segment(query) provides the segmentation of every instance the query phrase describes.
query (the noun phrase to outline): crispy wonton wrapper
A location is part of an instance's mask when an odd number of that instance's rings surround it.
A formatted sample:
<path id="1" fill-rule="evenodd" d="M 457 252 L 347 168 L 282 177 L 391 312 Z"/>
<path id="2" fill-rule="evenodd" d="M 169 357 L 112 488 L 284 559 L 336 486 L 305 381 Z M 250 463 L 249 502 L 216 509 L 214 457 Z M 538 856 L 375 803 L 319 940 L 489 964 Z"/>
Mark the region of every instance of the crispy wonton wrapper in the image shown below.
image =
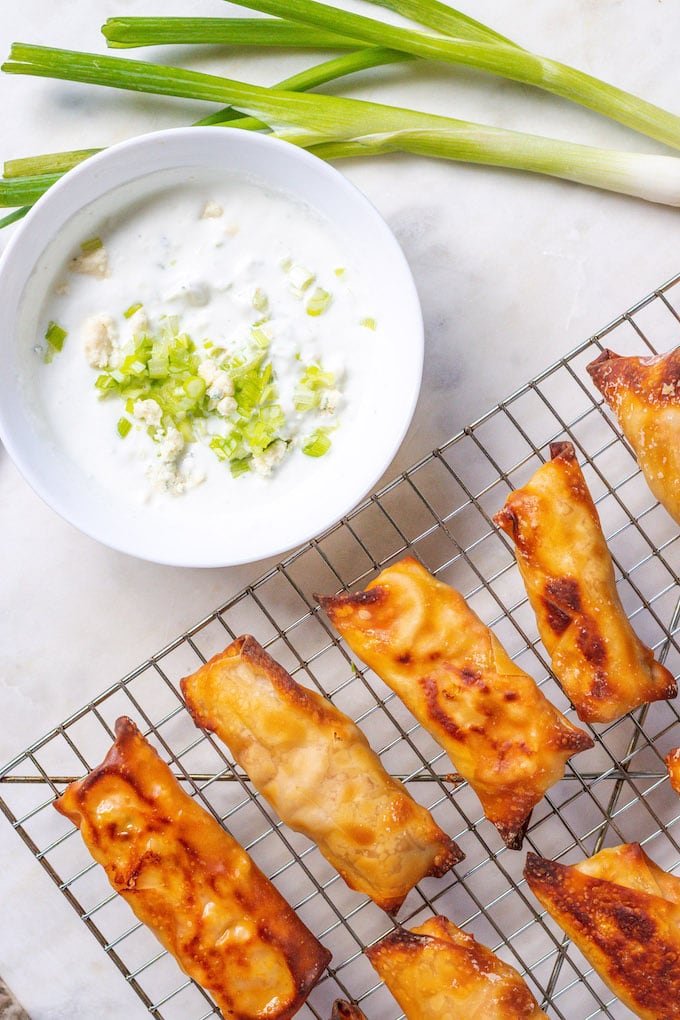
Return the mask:
<path id="1" fill-rule="evenodd" d="M 532 810 L 547 790 L 563 776 L 565 762 L 576 752 L 593 746 L 590 736 L 570 723 L 543 695 L 533 680 L 511 660 L 494 635 L 475 615 L 458 592 L 438 580 L 410 556 L 383 571 L 364 591 L 319 598 L 321 605 L 350 647 L 385 681 L 448 754 L 458 772 L 470 783 L 480 800 L 487 818 L 496 826 L 508 848 L 519 849 Z"/>
<path id="2" fill-rule="evenodd" d="M 624 357 L 605 349 L 586 369 L 617 418 L 624 434 L 635 452 L 640 468 L 653 494 L 678 524 L 680 524 L 680 347 L 665 354 L 649 357 Z"/>
<path id="3" fill-rule="evenodd" d="M 438 916 L 411 930 L 397 929 L 366 950 L 366 954 L 409 1020 L 471 1020 L 476 1017 L 488 1020 L 547 1020 L 527 985 L 514 968 L 501 960 L 490 950 L 443 916 Z"/>
<path id="4" fill-rule="evenodd" d="M 602 851 L 587 860 L 569 867 L 528 853 L 525 874 L 528 884 L 541 903 L 588 960 L 615 995 L 642 1020 L 678 1020 L 680 1016 L 680 879 L 666 873 L 649 858 L 638 844 L 626 844 Z"/>
<path id="5" fill-rule="evenodd" d="M 122 717 L 116 722 L 116 740 L 102 764 L 83 779 L 70 785 L 54 806 L 78 826 L 85 843 L 95 860 L 104 866 L 110 882 L 178 962 L 184 971 L 212 995 L 224 1015 L 236 1020 L 286 1020 L 297 1012 L 330 959 L 330 953 L 321 945 L 242 848 L 196 801 L 183 791 L 169 769 L 129 719 Z"/>
<path id="6" fill-rule="evenodd" d="M 428 810 L 414 802 L 402 783 L 388 775 L 357 725 L 319 694 L 300 685 L 250 636 L 242 636 L 181 683 L 182 692 L 196 724 L 219 735 L 255 786 L 289 826 L 311 838 L 351 888 L 370 896 L 389 913 L 398 910 L 410 889 L 424 876 L 441 876 L 464 857 L 457 844 L 438 827 Z"/>
<path id="7" fill-rule="evenodd" d="M 496 514 L 494 520 L 514 541 L 517 562 L 536 618 L 541 639 L 552 659 L 552 670 L 583 721 L 608 723 L 645 703 L 675 697 L 678 688 L 671 673 L 655 660 L 652 651 L 637 638 L 628 620 L 618 595 L 612 562 L 596 509 L 570 442 L 551 443 L 551 460 L 539 468 L 526 485 L 508 495 L 504 508 Z"/>

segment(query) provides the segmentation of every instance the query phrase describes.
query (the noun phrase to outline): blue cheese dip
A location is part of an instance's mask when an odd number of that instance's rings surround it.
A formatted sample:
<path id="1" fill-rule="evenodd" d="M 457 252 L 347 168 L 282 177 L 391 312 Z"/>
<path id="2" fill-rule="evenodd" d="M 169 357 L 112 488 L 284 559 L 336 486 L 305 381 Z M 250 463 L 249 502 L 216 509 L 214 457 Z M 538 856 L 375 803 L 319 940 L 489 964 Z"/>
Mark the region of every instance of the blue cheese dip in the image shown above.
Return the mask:
<path id="1" fill-rule="evenodd" d="M 365 290 L 364 274 L 327 223 L 302 202 L 243 178 L 195 173 L 189 182 L 168 182 L 143 198 L 98 220 L 83 220 L 66 256 L 43 267 L 54 278 L 37 316 L 31 375 L 43 424 L 55 444 L 94 481 L 139 507 L 160 508 L 173 514 L 218 513 L 225 505 L 257 502 L 264 487 L 281 495 L 306 485 L 316 475 L 322 492 L 324 480 L 349 469 L 370 436 L 371 419 L 389 350 L 377 304 Z"/>

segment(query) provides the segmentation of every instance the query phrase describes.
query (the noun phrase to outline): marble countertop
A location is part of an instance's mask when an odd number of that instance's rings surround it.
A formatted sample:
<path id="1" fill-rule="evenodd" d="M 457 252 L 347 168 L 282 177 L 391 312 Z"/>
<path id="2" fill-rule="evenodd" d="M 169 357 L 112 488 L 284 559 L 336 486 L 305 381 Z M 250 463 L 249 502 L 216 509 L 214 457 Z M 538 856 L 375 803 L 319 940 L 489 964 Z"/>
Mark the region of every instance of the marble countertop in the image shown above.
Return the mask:
<path id="1" fill-rule="evenodd" d="M 411 431 L 385 477 L 392 477 L 680 270 L 680 215 L 679 211 L 530 175 L 397 156 L 342 163 L 341 168 L 375 204 L 400 240 L 418 286 L 426 325 L 426 361 L 422 392 Z M 102 547 L 61 520 L 36 497 L 0 447 L 0 560 L 2 567 L 0 626 L 0 764 L 11 757 L 263 572 L 268 563 L 218 570 L 173 569 L 135 560 Z M 0 932 L 0 971 L 34 1020 L 147 1015 L 144 1008 L 4 821 L 0 826 L 2 924 Z M 569 62 L 670 109 L 678 108 L 680 7 L 666 0 L 464 0 L 460 7 L 531 49 Z M 654 152 L 663 148 L 588 112 L 544 94 L 460 69 L 411 65 L 377 70 L 348 85 L 349 93 L 469 119 L 607 146 Z M 108 144 L 140 132 L 187 123 L 211 108 L 170 99 L 156 99 L 42 79 L 0 76 L 2 115 L 0 158 Z M 155 14 L 158 6 L 139 0 L 27 0 L 9 5 L 0 20 L 0 55 L 16 40 L 104 52 L 99 25 L 113 14 Z M 171 48 L 164 56 L 241 79 L 272 83 L 306 62 L 293 54 L 221 53 L 213 48 L 188 55 Z M 222 0 L 165 0 L 164 14 L 224 15 Z M 0 233 L 0 249 L 8 241 L 12 228 Z"/>

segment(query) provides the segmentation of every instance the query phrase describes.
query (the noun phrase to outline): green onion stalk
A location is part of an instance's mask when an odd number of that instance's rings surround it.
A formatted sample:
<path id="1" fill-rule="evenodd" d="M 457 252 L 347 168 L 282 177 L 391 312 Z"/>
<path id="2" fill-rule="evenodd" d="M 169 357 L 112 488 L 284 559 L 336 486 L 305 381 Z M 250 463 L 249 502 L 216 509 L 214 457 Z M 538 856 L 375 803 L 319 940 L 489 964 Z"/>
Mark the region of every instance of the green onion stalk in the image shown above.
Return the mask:
<path id="1" fill-rule="evenodd" d="M 0 179 L 0 206 L 16 205 L 15 198 L 20 199 L 22 193 L 31 195 L 26 201 L 35 202 L 59 176 L 101 150 L 97 148 L 47 154 L 6 161 L 3 168 L 5 179 L 24 178 L 21 182 L 17 181 L 10 186 Z M 348 75 L 374 67 L 413 59 L 410 55 L 398 53 L 379 47 L 369 47 L 325 61 L 285 79 L 275 87 L 289 91 L 306 91 Z M 267 125 L 253 117 L 248 117 L 231 107 L 226 107 L 193 123 L 195 127 L 216 124 L 226 127 L 230 121 L 238 121 L 238 128 L 253 130 L 265 129 Z M 121 70 L 125 72 L 125 62 L 121 61 Z M 252 19 L 248 22 L 260 22 L 265 19 Z"/>
<path id="2" fill-rule="evenodd" d="M 576 69 L 551 59 L 530 53 L 514 45 L 466 38 L 444 38 L 416 30 L 389 25 L 384 22 L 332 7 L 314 0 L 237 0 L 240 6 L 273 15 L 283 14 L 289 20 L 333 31 L 362 42 L 402 51 L 416 57 L 470 67 L 536 87 L 577 103 L 676 149 L 680 149 L 680 117 Z M 425 5 L 412 4 L 407 6 L 421 8 Z"/>
<path id="3" fill-rule="evenodd" d="M 398 151 L 542 173 L 671 205 L 680 205 L 680 160 L 674 157 L 609 151 L 365 101 L 260 87 L 196 71 L 110 56 L 74 52 L 17 43 L 3 69 L 11 73 L 27 73 L 137 91 L 221 103 L 229 108 L 221 123 L 239 125 L 244 121 L 228 121 L 235 111 L 255 119 L 245 126 L 266 125 L 274 133 L 327 159 Z M 29 204 L 39 187 L 51 184 L 49 173 L 37 183 L 34 177 L 0 181 L 0 205 Z M 355 63 L 376 59 L 375 49 L 335 60 L 354 59 Z M 380 49 L 386 63 L 395 51 Z"/>

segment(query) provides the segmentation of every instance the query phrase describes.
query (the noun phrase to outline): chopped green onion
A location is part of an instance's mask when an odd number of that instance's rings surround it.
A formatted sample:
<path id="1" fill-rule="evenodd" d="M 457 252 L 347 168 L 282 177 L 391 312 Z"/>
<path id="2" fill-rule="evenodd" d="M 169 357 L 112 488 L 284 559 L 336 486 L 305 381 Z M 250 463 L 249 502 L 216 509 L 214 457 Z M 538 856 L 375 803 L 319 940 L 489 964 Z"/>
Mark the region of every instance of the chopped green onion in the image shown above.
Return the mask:
<path id="1" fill-rule="evenodd" d="M 257 287 L 253 295 L 252 302 L 253 307 L 258 311 L 264 313 L 268 311 L 269 303 L 266 293 L 259 287 Z"/>
<path id="2" fill-rule="evenodd" d="M 203 395 L 206 389 L 206 385 L 205 380 L 197 376 L 193 376 L 184 382 L 184 388 L 187 394 L 194 400 L 199 400 Z"/>
<path id="3" fill-rule="evenodd" d="M 80 243 L 80 247 L 83 254 L 90 254 L 102 248 L 103 243 L 100 237 L 95 237 Z"/>
<path id="4" fill-rule="evenodd" d="M 185 418 L 178 421 L 177 427 L 185 443 L 190 443 L 194 442 L 196 438 L 192 422 L 191 422 Z"/>
<path id="5" fill-rule="evenodd" d="M 293 263 L 287 270 L 289 282 L 291 290 L 296 296 L 301 298 L 314 281 L 317 275 L 304 267 Z"/>
<path id="6" fill-rule="evenodd" d="M 334 269 L 334 273 L 338 278 L 342 278 L 346 273 L 346 268 L 344 267 L 338 267 Z"/>
<path id="7" fill-rule="evenodd" d="M 63 348 L 64 342 L 68 334 L 65 330 L 54 321 L 50 321 L 45 332 L 44 337 L 52 351 L 61 352 Z"/>
<path id="8" fill-rule="evenodd" d="M 123 314 L 125 319 L 129 319 L 138 311 L 142 308 L 142 303 L 135 303 L 130 306 L 125 310 Z"/>
<path id="9" fill-rule="evenodd" d="M 167 357 L 150 357 L 146 365 L 148 373 L 150 379 L 165 379 L 169 373 L 169 361 Z"/>
<path id="10" fill-rule="evenodd" d="M 251 465 L 252 457 L 246 457 L 239 459 L 230 461 L 230 468 L 232 476 L 235 478 L 251 470 Z"/>
<path id="11" fill-rule="evenodd" d="M 272 337 L 272 333 L 270 329 L 262 325 L 255 325 L 251 327 L 250 334 L 253 341 L 258 348 L 265 351 L 270 345 Z"/>
<path id="12" fill-rule="evenodd" d="M 130 420 L 125 417 L 121 417 L 117 423 L 117 432 L 121 438 L 125 438 L 132 428 L 132 424 Z"/>
<path id="13" fill-rule="evenodd" d="M 335 387 L 335 375 L 331 372 L 326 372 L 316 363 L 305 367 L 295 388 L 293 399 L 295 410 L 302 413 L 317 409 L 321 406 L 324 393 Z"/>
<path id="14" fill-rule="evenodd" d="M 198 435 L 206 435 L 206 419 L 226 423 L 230 430 L 224 435 L 212 435 L 207 443 L 219 459 L 228 462 L 236 476 L 250 469 L 250 461 L 282 437 L 286 422 L 285 414 L 278 401 L 277 385 L 272 364 L 261 345 L 269 346 L 267 327 L 255 327 L 251 333 L 251 347 L 227 359 L 223 348 L 214 349 L 220 370 L 227 373 L 233 387 L 234 413 L 221 411 L 220 399 L 213 399 L 205 379 L 199 374 L 200 358 L 190 337 L 182 332 L 177 316 L 162 317 L 159 329 L 136 335 L 122 350 L 120 364 L 100 374 L 94 383 L 101 397 L 119 396 L 128 414 L 148 423 L 147 433 L 158 443 L 169 428 L 177 429 L 186 443 L 194 442 Z M 128 425 L 119 423 L 119 429 L 129 430 Z"/>
<path id="15" fill-rule="evenodd" d="M 332 301 L 332 295 L 321 287 L 317 287 L 311 295 L 306 305 L 306 311 L 308 315 L 316 317 L 324 313 L 328 308 Z"/>
<path id="16" fill-rule="evenodd" d="M 360 324 L 364 327 L 371 330 L 376 330 L 376 322 L 375 318 L 371 317 L 366 317 L 362 319 Z"/>
<path id="17" fill-rule="evenodd" d="M 315 457 L 320 457 L 327 453 L 331 446 L 331 441 L 328 434 L 328 429 L 318 428 L 302 441 L 302 452 L 308 456 Z"/>
<path id="18" fill-rule="evenodd" d="M 320 394 L 312 391 L 296 390 L 294 397 L 294 406 L 295 410 L 301 413 L 305 413 L 317 409 L 320 404 Z"/>
<path id="19" fill-rule="evenodd" d="M 101 391 L 101 396 L 105 396 L 108 391 L 116 389 L 116 381 L 111 374 L 100 374 L 95 381 L 95 387 Z"/>

